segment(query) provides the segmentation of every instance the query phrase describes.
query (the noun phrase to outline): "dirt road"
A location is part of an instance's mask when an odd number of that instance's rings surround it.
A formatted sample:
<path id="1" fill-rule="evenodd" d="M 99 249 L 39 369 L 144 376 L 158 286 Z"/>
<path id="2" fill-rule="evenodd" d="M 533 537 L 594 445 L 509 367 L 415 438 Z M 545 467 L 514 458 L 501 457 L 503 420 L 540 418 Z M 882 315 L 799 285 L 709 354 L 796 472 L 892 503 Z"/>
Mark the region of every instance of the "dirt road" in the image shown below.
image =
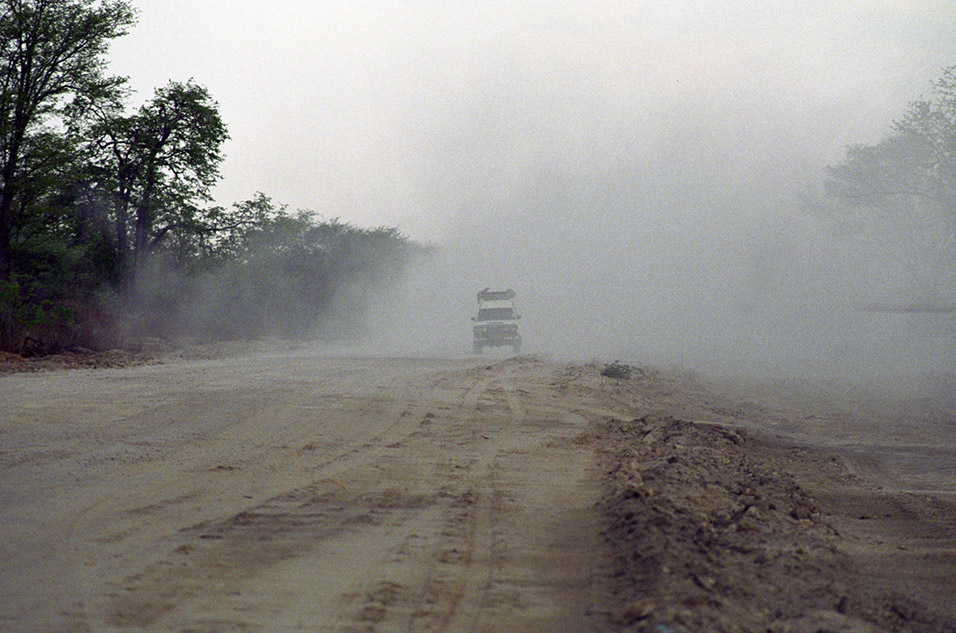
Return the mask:
<path id="1" fill-rule="evenodd" d="M 0 565 L 0 629 L 7 631 L 221 631 L 225 630 L 312 631 L 587 631 L 596 551 L 600 550 L 594 507 L 601 494 L 593 450 L 575 441 L 588 423 L 581 413 L 550 399 L 547 384 L 554 367 L 533 363 L 474 360 L 427 361 L 323 357 L 291 354 L 103 370 L 11 375 L 0 379 L 2 462 Z"/>
<path id="2" fill-rule="evenodd" d="M 0 631 L 130 631 L 541 632 L 679 630 L 747 631 L 888 630 L 956 630 L 954 565 L 956 561 L 956 473 L 952 469 L 956 441 L 949 409 L 919 408 L 919 438 L 904 416 L 860 434 L 865 414 L 859 400 L 800 396 L 799 390 L 705 383 L 693 377 L 641 372 L 629 382 L 604 379 L 597 366 L 575 367 L 528 358 L 405 359 L 342 357 L 305 351 L 131 367 L 0 375 Z M 756 604 L 752 621 L 742 615 Z"/>

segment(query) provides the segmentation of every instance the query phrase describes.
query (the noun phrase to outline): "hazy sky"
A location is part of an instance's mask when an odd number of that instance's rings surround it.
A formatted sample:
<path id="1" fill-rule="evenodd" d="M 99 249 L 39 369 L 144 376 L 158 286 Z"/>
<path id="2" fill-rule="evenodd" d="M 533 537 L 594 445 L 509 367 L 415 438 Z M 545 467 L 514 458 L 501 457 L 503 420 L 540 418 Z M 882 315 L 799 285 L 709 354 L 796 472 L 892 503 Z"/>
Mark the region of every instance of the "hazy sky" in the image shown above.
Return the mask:
<path id="1" fill-rule="evenodd" d="M 930 82 L 956 62 L 956 3 L 952 0 L 759 0 L 557 2 L 544 0 L 424 1 L 139 0 L 139 26 L 113 46 L 113 72 L 129 76 L 142 100 L 169 80 L 196 79 L 216 97 L 231 134 L 216 200 L 226 206 L 261 191 L 284 203 L 363 225 L 394 225 L 413 238 L 442 243 L 440 254 L 378 314 L 386 342 L 468 353 L 475 291 L 489 285 L 518 290 L 526 352 L 681 362 L 737 372 L 865 369 L 869 372 L 953 368 L 956 328 L 942 317 L 885 318 L 863 315 L 853 306 L 864 301 L 922 301 L 944 287 L 913 254 L 938 252 L 936 245 L 837 233 L 796 207 L 796 195 L 842 158 L 847 144 L 877 141 L 910 101 L 930 93 Z"/>
<path id="2" fill-rule="evenodd" d="M 418 239 L 442 239 L 461 230 L 456 217 L 474 201 L 470 188 L 496 186 L 524 171 L 543 169 L 576 175 L 615 172 L 624 164 L 646 173 L 649 158 L 671 153 L 671 163 L 654 163 L 659 169 L 714 173 L 739 193 L 774 187 L 784 197 L 821 165 L 837 161 L 848 143 L 876 140 L 906 103 L 924 93 L 941 68 L 956 63 L 956 4 L 950 0 L 881 0 L 641 1 L 569 2 L 489 0 L 484 2 L 372 1 L 133 0 L 140 12 L 139 25 L 112 46 L 112 71 L 128 76 L 141 99 L 169 80 L 193 79 L 211 89 L 231 132 L 217 198 L 221 205 L 249 198 L 257 189 L 294 208 L 304 207 L 365 225 L 394 224 Z"/>

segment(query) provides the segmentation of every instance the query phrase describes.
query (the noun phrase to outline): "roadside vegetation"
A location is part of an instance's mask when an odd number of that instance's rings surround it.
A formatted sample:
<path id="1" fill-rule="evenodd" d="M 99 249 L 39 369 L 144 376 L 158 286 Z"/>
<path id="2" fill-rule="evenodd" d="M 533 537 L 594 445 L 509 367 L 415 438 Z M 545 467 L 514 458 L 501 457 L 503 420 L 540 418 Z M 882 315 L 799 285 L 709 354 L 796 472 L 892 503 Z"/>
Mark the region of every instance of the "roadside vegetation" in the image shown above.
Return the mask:
<path id="1" fill-rule="evenodd" d="M 640 376 L 643 372 L 638 368 L 632 367 L 619 361 L 615 361 L 604 366 L 600 373 L 601 376 L 618 380 L 628 380 L 636 376 Z"/>
<path id="2" fill-rule="evenodd" d="M 225 208 L 212 204 L 211 190 L 217 181 L 228 131 L 211 94 L 196 81 L 170 82 L 138 109 L 130 109 L 126 78 L 105 75 L 107 47 L 135 24 L 135 10 L 126 0 L 0 0 L 0 301 L 0 351 L 38 354 L 63 348 L 134 347 L 146 338 L 183 336 L 209 338 L 307 335 L 336 308 L 353 322 L 359 320 L 364 296 L 399 273 L 416 246 L 395 228 L 361 228 L 308 211 L 291 211 L 262 194 Z"/>
<path id="3" fill-rule="evenodd" d="M 932 95 L 911 102 L 887 133 L 876 143 L 850 146 L 842 163 L 827 168 L 824 195 L 816 200 L 817 208 L 838 220 L 847 233 L 877 242 L 884 260 L 898 262 L 907 273 L 912 296 L 906 307 L 915 310 L 956 310 L 956 297 L 951 290 L 956 287 L 956 66 L 951 66 L 932 84 Z"/>

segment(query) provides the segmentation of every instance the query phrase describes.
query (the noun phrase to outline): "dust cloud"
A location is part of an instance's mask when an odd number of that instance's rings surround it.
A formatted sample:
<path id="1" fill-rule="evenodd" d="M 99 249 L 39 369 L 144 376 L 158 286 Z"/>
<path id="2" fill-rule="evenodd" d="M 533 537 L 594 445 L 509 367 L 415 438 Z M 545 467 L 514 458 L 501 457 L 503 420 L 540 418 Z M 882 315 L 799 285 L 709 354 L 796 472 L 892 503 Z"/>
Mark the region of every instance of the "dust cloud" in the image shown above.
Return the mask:
<path id="1" fill-rule="evenodd" d="M 579 360 L 598 359 L 653 363 L 734 374 L 887 376 L 905 372 L 948 372 L 956 369 L 956 316 L 949 314 L 901 314 L 862 312 L 859 305 L 881 301 L 902 303 L 939 289 L 891 255 L 899 239 L 879 228 L 848 228 L 802 202 L 801 193 L 819 186 L 825 166 L 842 158 L 842 133 L 830 118 L 806 129 L 807 115 L 792 98 L 775 101 L 749 84 L 709 90 L 706 78 L 656 98 L 609 84 L 583 69 L 502 63 L 476 80 L 460 101 L 440 114 L 419 149 L 428 168 L 420 184 L 423 207 L 446 219 L 444 235 L 431 255 L 414 265 L 404 286 L 394 288 L 373 317 L 382 348 L 415 353 L 468 353 L 476 291 L 487 286 L 516 289 L 525 352 Z M 809 131 L 831 130 L 825 139 Z"/>
<path id="2" fill-rule="evenodd" d="M 251 185 L 294 208 L 309 208 L 365 226 L 397 226 L 415 240 L 435 242 L 430 256 L 417 261 L 403 283 L 369 293 L 375 308 L 364 318 L 365 297 L 351 297 L 318 331 L 327 340 L 369 326 L 374 348 L 412 353 L 468 354 L 475 292 L 489 285 L 516 289 L 526 352 L 581 359 L 620 359 L 740 373 L 888 374 L 953 370 L 956 326 L 952 315 L 868 313 L 855 309 L 860 303 L 956 302 L 956 278 L 926 274 L 935 246 L 918 248 L 894 226 L 844 227 L 802 206 L 798 194 L 819 189 L 824 167 L 840 162 L 849 144 L 878 142 L 909 102 L 929 94 L 931 81 L 956 61 L 956 5 L 950 0 L 855 2 L 776 0 L 767 3 L 649 1 L 428 3 L 290 2 L 264 16 L 261 2 L 192 7 L 188 22 L 174 2 L 141 0 L 142 24 L 113 50 L 117 73 L 142 82 L 141 93 L 173 76 L 198 76 L 221 101 L 231 134 L 218 195 L 222 204 L 249 197 Z"/>
<path id="3" fill-rule="evenodd" d="M 261 3 L 239 2 L 227 9 L 198 7 L 188 24 L 170 2 L 139 0 L 144 13 L 138 32 L 116 47 L 117 72 L 157 86 L 169 76 L 199 76 L 222 103 L 231 132 L 219 195 L 225 203 L 250 196 L 250 183 L 293 208 L 309 208 L 365 226 L 397 226 L 415 240 L 435 243 L 398 284 L 340 302 L 337 313 L 316 326 L 326 341 L 369 327 L 373 349 L 418 354 L 468 354 L 476 291 L 487 286 L 515 288 L 526 352 L 578 359 L 617 359 L 736 373 L 888 374 L 953 370 L 956 328 L 953 315 L 868 313 L 856 309 L 865 303 L 956 302 L 953 274 L 934 280 L 913 239 L 897 235 L 897 227 L 846 228 L 801 204 L 800 193 L 819 189 L 825 167 L 839 162 L 850 144 L 877 142 L 911 101 L 929 93 L 931 79 L 956 62 L 955 5 L 949 0 L 915 2 L 846 2 L 777 0 L 767 3 L 600 2 L 372 3 L 291 2 L 263 20 Z M 375 299 L 367 316 L 358 308 Z"/>
<path id="4" fill-rule="evenodd" d="M 538 223 L 522 212 L 490 218 L 472 217 L 463 223 L 462 237 L 415 262 L 402 285 L 394 288 L 373 317 L 382 349 L 415 354 L 466 354 L 470 348 L 476 291 L 487 286 L 516 289 L 525 352 L 572 360 L 620 360 L 734 374 L 823 375 L 866 378 L 886 377 L 900 373 L 952 372 L 956 345 L 956 317 L 950 314 L 902 314 L 863 312 L 857 306 L 888 295 L 870 266 L 872 253 L 831 229 L 825 221 L 784 213 L 758 219 L 713 218 L 678 230 L 636 203 L 622 208 L 634 218 L 618 215 L 619 226 L 602 225 L 602 209 L 590 200 L 568 198 L 581 190 L 548 189 L 550 215 Z"/>

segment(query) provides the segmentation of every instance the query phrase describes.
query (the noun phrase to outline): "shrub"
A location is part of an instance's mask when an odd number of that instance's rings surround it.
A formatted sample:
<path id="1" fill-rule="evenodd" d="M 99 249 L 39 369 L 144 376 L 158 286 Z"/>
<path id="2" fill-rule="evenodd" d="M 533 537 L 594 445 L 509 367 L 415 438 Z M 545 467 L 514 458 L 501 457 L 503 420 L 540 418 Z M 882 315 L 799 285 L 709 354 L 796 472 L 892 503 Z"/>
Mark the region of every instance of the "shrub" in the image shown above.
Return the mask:
<path id="1" fill-rule="evenodd" d="M 614 361 L 614 362 L 606 365 L 601 371 L 601 375 L 610 378 L 621 380 L 631 379 L 635 369 L 619 361 Z"/>

